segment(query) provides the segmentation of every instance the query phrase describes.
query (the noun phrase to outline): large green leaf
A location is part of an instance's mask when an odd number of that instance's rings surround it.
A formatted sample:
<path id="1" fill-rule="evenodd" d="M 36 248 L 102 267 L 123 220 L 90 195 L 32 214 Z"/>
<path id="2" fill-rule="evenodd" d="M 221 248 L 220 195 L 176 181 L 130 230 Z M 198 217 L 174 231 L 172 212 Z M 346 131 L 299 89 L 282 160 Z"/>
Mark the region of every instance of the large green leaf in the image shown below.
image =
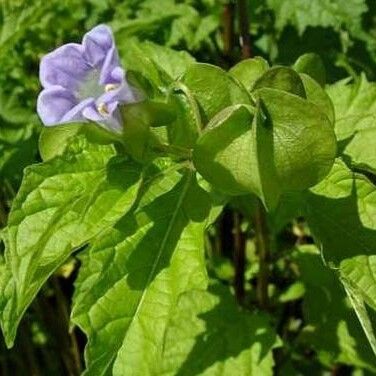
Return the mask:
<path id="1" fill-rule="evenodd" d="M 204 259 L 203 232 L 210 205 L 207 194 L 197 186 L 192 170 L 186 170 L 181 173 L 171 170 L 165 172 L 161 171 L 161 176 L 150 183 L 136 209 L 121 219 L 114 228 L 103 234 L 89 250 L 82 254 L 82 265 L 76 285 L 72 316 L 73 322 L 80 326 L 90 338 L 86 351 L 87 375 L 155 375 L 160 371 L 164 336 L 168 320 L 180 294 L 191 289 L 201 289 L 206 287 L 207 281 Z"/>
<path id="2" fill-rule="evenodd" d="M 351 161 L 351 165 L 362 170 L 368 171 L 376 175 L 376 155 L 375 151 L 376 145 L 376 126 L 372 126 L 372 128 L 366 129 L 362 129 L 356 132 L 349 143 L 346 146 L 343 152 L 345 156 L 350 157 Z"/>
<path id="3" fill-rule="evenodd" d="M 352 136 L 358 131 L 365 129 L 369 129 L 374 127 L 376 116 L 376 84 L 368 82 L 363 74 L 359 80 L 353 83 L 349 83 L 349 79 L 342 80 L 328 87 L 327 91 L 334 105 L 336 117 L 335 129 L 338 140 L 343 140 Z"/>
<path id="4" fill-rule="evenodd" d="M 376 128 L 375 124 L 376 116 L 376 84 L 372 82 L 368 82 L 365 76 L 362 74 L 358 81 L 349 84 L 348 80 L 341 81 L 331 86 L 327 90 L 333 101 L 335 106 L 336 116 L 336 123 L 335 125 L 337 136 L 345 142 L 343 153 L 351 159 L 352 165 L 372 172 L 376 172 L 375 148 L 376 146 Z"/>
<path id="5" fill-rule="evenodd" d="M 6 308 L 2 313 L 1 321 L 8 345 L 12 345 L 17 326 L 25 310 L 43 284 L 58 266 L 63 263 L 72 251 L 82 246 L 97 234 L 113 224 L 133 205 L 139 185 L 141 169 L 139 165 L 117 156 L 113 145 L 98 145 L 90 144 L 83 138 L 78 138 L 70 146 L 63 155 L 45 163 L 27 168 L 21 187 L 14 201 L 8 218 L 6 259 L 14 277 L 9 282 L 13 291 Z"/>
<path id="6" fill-rule="evenodd" d="M 313 188 L 308 195 L 307 204 L 307 216 L 308 222 L 315 236 L 321 245 L 324 258 L 339 265 L 341 279 L 370 343 L 376 354 L 376 341 L 373 329 L 364 302 L 368 303 L 372 308 L 376 308 L 376 298 L 374 294 L 376 287 L 372 266 L 373 260 L 372 256 L 376 250 L 376 189 L 364 176 L 356 174 L 349 170 L 343 162 L 337 161 L 328 177 L 317 186 Z"/>
<path id="7" fill-rule="evenodd" d="M 297 262 L 306 291 L 303 302 L 303 311 L 305 322 L 305 326 L 300 336 L 300 341 L 307 345 L 312 346 L 318 354 L 319 358 L 324 365 L 331 366 L 337 362 L 364 368 L 376 373 L 376 359 L 358 321 L 355 313 L 351 308 L 345 292 L 335 272 L 324 266 L 318 250 L 315 246 L 300 246 L 298 251 L 293 255 Z"/>
<path id="8" fill-rule="evenodd" d="M 337 263 L 347 258 L 362 255 L 373 255 L 376 250 L 376 189 L 364 176 L 351 172 L 341 160 L 337 160 L 328 176 L 308 193 L 306 205 L 308 222 L 316 238 L 322 245 L 323 254 L 325 259 Z"/>
<path id="9" fill-rule="evenodd" d="M 248 312 L 238 307 L 234 298 L 227 287 L 216 284 L 210 287 L 208 291 L 192 291 L 182 294 L 174 311 L 166 334 L 163 355 L 163 375 L 177 375 L 181 376 L 200 375 L 210 376 L 227 375 L 249 376 L 264 375 L 272 375 L 274 362 L 272 349 L 279 345 L 278 338 L 270 325 L 268 315 L 258 312 Z"/>

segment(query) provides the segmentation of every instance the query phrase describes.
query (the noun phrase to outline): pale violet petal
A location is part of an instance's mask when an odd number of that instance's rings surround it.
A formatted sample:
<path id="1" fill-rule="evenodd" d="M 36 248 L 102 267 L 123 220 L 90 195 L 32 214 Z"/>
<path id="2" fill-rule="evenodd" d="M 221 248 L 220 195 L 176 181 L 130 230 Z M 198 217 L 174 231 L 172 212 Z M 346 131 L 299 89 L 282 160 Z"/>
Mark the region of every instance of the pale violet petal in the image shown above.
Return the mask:
<path id="1" fill-rule="evenodd" d="M 52 125 L 59 124 L 66 113 L 73 109 L 77 105 L 77 101 L 75 97 L 72 92 L 60 86 L 55 86 L 45 89 L 39 94 L 37 102 L 37 111 L 42 121 L 46 125 Z"/>
<path id="2" fill-rule="evenodd" d="M 94 98 L 87 98 L 79 103 L 68 112 L 65 114 L 61 121 L 62 123 L 73 122 L 86 122 L 87 120 L 85 116 L 83 115 L 83 111 L 95 102 Z"/>
<path id="3" fill-rule="evenodd" d="M 46 88 L 58 85 L 73 91 L 84 78 L 92 68 L 87 63 L 83 55 L 83 49 L 81 45 L 72 43 L 60 47 L 42 58 L 40 66 L 40 80 L 43 87 Z"/>
<path id="4" fill-rule="evenodd" d="M 120 65 L 118 53 L 115 46 L 113 46 L 108 52 L 104 61 L 102 68 L 101 67 L 100 79 L 99 83 L 102 85 L 111 84 L 113 80 L 111 75 L 115 68 L 119 67 Z"/>
<path id="5" fill-rule="evenodd" d="M 107 115 L 102 115 L 98 110 L 97 105 L 92 105 L 85 108 L 83 114 L 87 119 L 97 123 L 103 127 L 111 131 L 115 131 L 117 133 L 121 133 L 122 125 L 119 112 L 117 110 L 113 105 L 108 108 L 109 112 Z"/>
<path id="6" fill-rule="evenodd" d="M 104 25 L 98 25 L 86 34 L 83 38 L 82 44 L 84 51 L 84 55 L 86 59 L 93 67 L 97 67 L 103 64 L 109 50 L 114 46 L 114 42 L 113 35 L 111 30 L 108 26 Z"/>

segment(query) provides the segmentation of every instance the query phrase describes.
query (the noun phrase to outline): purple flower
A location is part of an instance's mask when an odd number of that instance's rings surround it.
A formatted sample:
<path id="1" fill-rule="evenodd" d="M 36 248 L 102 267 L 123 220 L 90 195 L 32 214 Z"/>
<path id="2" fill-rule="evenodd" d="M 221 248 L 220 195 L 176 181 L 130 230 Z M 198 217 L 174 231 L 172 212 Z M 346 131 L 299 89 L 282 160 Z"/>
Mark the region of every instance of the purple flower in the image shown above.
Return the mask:
<path id="1" fill-rule="evenodd" d="M 93 121 L 98 123 L 112 131 L 121 132 L 122 126 L 120 114 L 118 108 L 119 103 L 133 103 L 141 99 L 136 91 L 126 82 L 124 69 L 120 65 L 119 58 L 111 29 L 104 25 L 98 25 L 84 36 L 81 44 L 71 43 L 62 46 L 43 57 L 40 66 L 40 79 L 43 89 L 38 98 L 37 105 L 37 111 L 43 123 L 48 126 L 72 122 L 82 122 Z"/>

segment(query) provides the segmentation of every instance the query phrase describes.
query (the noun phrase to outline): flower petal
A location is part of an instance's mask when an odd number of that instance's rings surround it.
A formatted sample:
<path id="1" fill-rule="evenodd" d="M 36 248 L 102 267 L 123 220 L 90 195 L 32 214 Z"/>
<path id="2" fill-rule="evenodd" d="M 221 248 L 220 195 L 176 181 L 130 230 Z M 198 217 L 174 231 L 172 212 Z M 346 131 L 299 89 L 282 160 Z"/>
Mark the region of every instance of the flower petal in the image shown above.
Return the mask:
<path id="1" fill-rule="evenodd" d="M 114 45 L 114 40 L 113 35 L 111 30 L 108 26 L 104 25 L 98 25 L 89 32 L 83 37 L 82 45 L 84 50 L 84 55 L 86 59 L 93 67 L 97 67 L 103 63 L 106 57 L 108 52 Z"/>
<path id="2" fill-rule="evenodd" d="M 99 83 L 102 85 L 113 83 L 112 73 L 116 68 L 120 67 L 120 65 L 119 58 L 117 50 L 115 46 L 113 46 L 108 52 L 104 61 L 101 71 Z"/>
<path id="3" fill-rule="evenodd" d="M 111 75 L 112 82 L 110 83 L 121 84 L 125 79 L 125 73 L 124 69 L 119 66 L 120 67 L 116 67 L 112 70 Z"/>
<path id="4" fill-rule="evenodd" d="M 77 104 L 77 100 L 72 92 L 60 86 L 54 86 L 44 90 L 39 94 L 37 102 L 37 111 L 42 121 L 46 125 L 52 125 L 59 124 L 64 115 L 74 108 Z"/>
<path id="5" fill-rule="evenodd" d="M 138 101 L 139 100 L 139 96 L 137 95 L 136 91 L 131 88 L 127 83 L 123 83 L 119 88 L 103 93 L 102 95 L 98 97 L 96 101 L 97 105 L 101 103 L 106 103 L 104 104 L 108 105 L 113 102 L 124 103 L 133 103 Z"/>
<path id="6" fill-rule="evenodd" d="M 120 119 L 120 115 L 114 103 L 109 110 L 109 115 L 104 115 L 100 114 L 96 105 L 91 105 L 87 107 L 83 110 L 83 114 L 86 119 L 93 121 L 97 123 L 103 127 L 111 131 L 115 131 L 117 133 L 121 133 L 122 127 L 121 121 Z"/>
<path id="7" fill-rule="evenodd" d="M 62 123 L 73 122 L 86 122 L 87 120 L 85 116 L 83 115 L 83 111 L 95 102 L 94 98 L 87 98 L 79 103 L 68 112 L 65 114 L 61 121 Z"/>
<path id="8" fill-rule="evenodd" d="M 80 81 L 84 79 L 84 78 L 92 68 L 90 66 L 86 61 L 83 55 L 83 48 L 80 44 L 71 43 L 60 47 L 43 57 L 40 66 L 40 80 L 44 88 L 58 85 L 73 91 L 77 86 Z"/>

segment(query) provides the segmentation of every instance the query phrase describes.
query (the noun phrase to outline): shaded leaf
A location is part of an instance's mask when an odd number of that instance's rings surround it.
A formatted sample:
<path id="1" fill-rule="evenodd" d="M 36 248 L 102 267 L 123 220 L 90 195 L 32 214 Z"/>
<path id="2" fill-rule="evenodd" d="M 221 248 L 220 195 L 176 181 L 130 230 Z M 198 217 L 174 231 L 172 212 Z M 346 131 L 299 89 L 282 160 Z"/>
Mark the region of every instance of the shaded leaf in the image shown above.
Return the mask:
<path id="1" fill-rule="evenodd" d="M 241 376 L 272 375 L 274 362 L 272 353 L 272 349 L 278 346 L 279 342 L 275 333 L 270 325 L 268 316 L 262 313 L 244 311 L 236 305 L 235 297 L 231 295 L 227 287 L 218 284 L 210 286 L 209 291 L 192 291 L 182 294 L 174 311 L 166 335 L 163 357 L 163 375 L 237 375 Z"/>
<path id="2" fill-rule="evenodd" d="M 376 247 L 376 191 L 373 185 L 364 177 L 349 170 L 342 161 L 337 160 L 328 176 L 307 194 L 306 214 L 309 225 L 316 238 L 321 244 L 324 258 L 337 264 L 344 259 L 360 255 L 370 255 L 374 254 Z"/>

